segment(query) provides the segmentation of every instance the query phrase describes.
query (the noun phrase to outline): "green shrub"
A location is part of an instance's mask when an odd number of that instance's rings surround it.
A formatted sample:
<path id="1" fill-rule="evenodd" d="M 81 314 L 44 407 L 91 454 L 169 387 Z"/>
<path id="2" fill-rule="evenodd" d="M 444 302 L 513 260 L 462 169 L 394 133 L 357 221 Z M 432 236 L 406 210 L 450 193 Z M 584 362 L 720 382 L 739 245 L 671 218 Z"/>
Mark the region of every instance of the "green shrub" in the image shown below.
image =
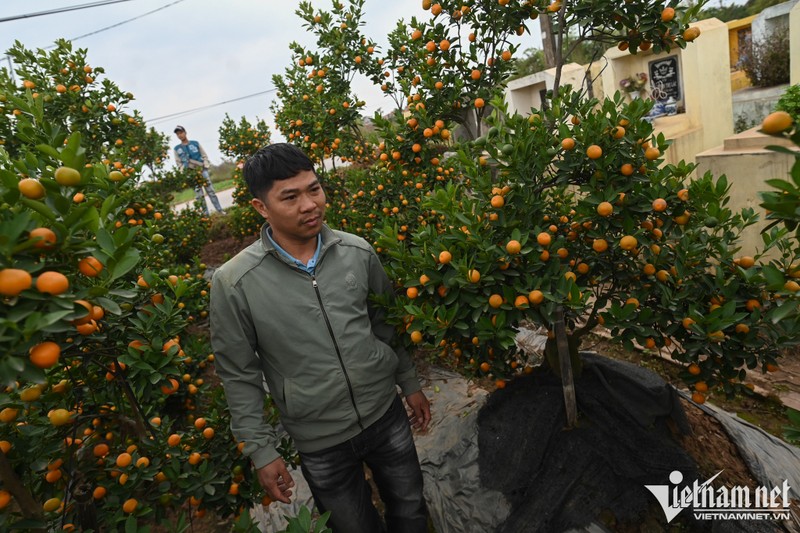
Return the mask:
<path id="1" fill-rule="evenodd" d="M 230 228 L 228 224 L 227 217 L 221 216 L 216 217 L 212 217 L 208 233 L 208 238 L 212 241 L 216 241 L 223 240 L 232 236 Z"/>
<path id="2" fill-rule="evenodd" d="M 208 231 L 211 223 L 209 216 L 204 213 L 196 201 L 191 208 L 184 209 L 179 214 L 171 211 L 163 213 L 163 217 L 160 225 L 162 234 L 166 237 L 165 248 L 174 251 L 173 260 L 177 263 L 189 263 L 198 255 L 203 246 L 208 240 Z"/>
<path id="3" fill-rule="evenodd" d="M 745 44 L 743 53 L 737 67 L 744 71 L 754 86 L 759 87 L 769 87 L 789 82 L 790 78 L 790 54 L 789 35 L 788 30 L 775 31 L 767 40 L 752 42 L 748 40 Z"/>
<path id="4" fill-rule="evenodd" d="M 167 171 L 160 171 L 154 175 L 153 179 L 139 183 L 144 195 L 150 196 L 154 196 L 161 202 L 166 204 L 172 201 L 175 193 L 181 190 L 185 180 L 182 171 L 176 169 L 172 169 Z"/>
<path id="5" fill-rule="evenodd" d="M 235 169 L 235 165 L 231 161 L 223 160 L 223 162 L 218 165 L 211 165 L 209 172 L 209 178 L 211 182 L 215 184 L 231 179 Z"/>
<path id="6" fill-rule="evenodd" d="M 736 117 L 734 124 L 734 133 L 740 133 L 753 127 L 760 123 L 752 119 L 743 114 L 741 114 Z"/>
<path id="7" fill-rule="evenodd" d="M 780 111 L 784 111 L 790 114 L 796 123 L 800 121 L 800 84 L 796 84 L 787 88 L 786 90 L 777 103 L 776 110 Z"/>
<path id="8" fill-rule="evenodd" d="M 248 204 L 243 206 L 239 205 L 235 205 L 228 210 L 228 221 L 229 229 L 233 236 L 239 239 L 243 239 L 249 236 L 258 235 L 264 220 L 255 210 L 251 205 Z"/>
<path id="9" fill-rule="evenodd" d="M 326 512 L 320 516 L 313 515 L 306 505 L 300 508 L 296 517 L 292 517 L 286 516 L 288 521 L 287 528 L 280 533 L 329 533 L 332 531 L 327 525 L 327 521 L 330 516 L 330 512 Z"/>

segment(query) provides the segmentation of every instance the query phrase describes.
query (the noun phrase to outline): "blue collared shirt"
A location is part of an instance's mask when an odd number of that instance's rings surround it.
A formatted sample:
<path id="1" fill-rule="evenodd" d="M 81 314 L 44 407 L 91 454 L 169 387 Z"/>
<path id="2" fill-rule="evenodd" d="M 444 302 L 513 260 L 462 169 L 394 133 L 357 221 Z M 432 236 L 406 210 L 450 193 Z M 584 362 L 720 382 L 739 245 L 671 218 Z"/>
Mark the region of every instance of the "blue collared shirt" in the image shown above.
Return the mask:
<path id="1" fill-rule="evenodd" d="M 271 228 L 267 228 L 267 235 L 271 243 L 279 253 L 292 262 L 301 269 L 314 276 L 316 265 L 318 261 L 321 248 L 321 235 L 318 233 L 317 240 L 317 246 L 314 254 L 307 264 L 305 264 L 301 261 L 297 259 L 290 254 L 277 244 L 277 243 L 272 237 L 272 232 Z"/>

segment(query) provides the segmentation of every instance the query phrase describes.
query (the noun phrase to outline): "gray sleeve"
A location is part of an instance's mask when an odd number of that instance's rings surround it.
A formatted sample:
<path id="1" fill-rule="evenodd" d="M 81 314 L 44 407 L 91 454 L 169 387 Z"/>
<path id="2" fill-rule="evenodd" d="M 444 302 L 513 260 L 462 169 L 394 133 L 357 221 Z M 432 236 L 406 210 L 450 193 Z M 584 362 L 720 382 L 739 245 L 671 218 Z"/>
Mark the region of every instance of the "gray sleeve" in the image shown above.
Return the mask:
<path id="1" fill-rule="evenodd" d="M 202 159 L 203 159 L 204 167 L 206 169 L 210 168 L 210 161 L 206 152 L 202 146 L 198 142 L 198 145 Z"/>
<path id="2" fill-rule="evenodd" d="M 222 381 L 231 417 L 231 431 L 238 442 L 244 442 L 243 453 L 251 458 L 255 467 L 260 468 L 278 458 L 279 454 L 275 447 L 277 440 L 275 429 L 266 421 L 264 414 L 265 391 L 263 383 L 263 372 L 260 360 L 256 352 L 256 336 L 246 300 L 221 269 L 215 272 L 212 281 L 210 303 L 211 340 L 215 356 L 216 370 Z"/>

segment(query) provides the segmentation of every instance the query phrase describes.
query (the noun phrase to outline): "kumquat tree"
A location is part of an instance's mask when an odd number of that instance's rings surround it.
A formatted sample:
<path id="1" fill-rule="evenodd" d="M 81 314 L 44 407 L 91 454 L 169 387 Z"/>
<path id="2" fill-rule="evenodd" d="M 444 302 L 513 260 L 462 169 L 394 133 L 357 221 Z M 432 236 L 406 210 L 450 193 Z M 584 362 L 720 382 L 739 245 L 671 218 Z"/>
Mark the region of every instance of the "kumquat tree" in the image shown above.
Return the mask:
<path id="1" fill-rule="evenodd" d="M 650 139 L 651 127 L 641 119 L 647 108 L 643 103 L 624 105 L 619 98 L 599 104 L 563 89 L 550 110 L 530 117 L 512 115 L 496 121 L 471 158 L 465 150 L 459 155 L 471 182 L 453 183 L 435 191 L 424 204 L 441 215 L 438 227 L 424 227 L 411 237 L 412 246 L 397 246 L 394 229 L 385 229 L 377 242 L 390 251 L 390 267 L 407 291 L 394 308 L 396 320 L 406 325 L 411 342 L 428 342 L 471 371 L 503 380 L 524 371 L 526 361 L 513 357 L 515 329 L 525 320 L 542 325 L 549 331 L 546 353 L 551 366 L 558 372 L 554 327 L 558 314 L 563 312 L 573 367 L 578 368 L 580 339 L 600 324 L 630 345 L 635 342 L 649 349 L 670 351 L 672 357 L 687 364 L 683 378 L 694 388 L 696 402 L 713 386 L 730 393 L 745 383 L 746 368 L 775 369 L 779 346 L 790 341 L 797 326 L 797 304 L 788 257 L 773 265 L 759 265 L 755 258 L 736 255 L 735 243 L 742 229 L 756 220 L 752 210 L 736 214 L 726 207 L 728 187 L 725 178 L 688 178 L 690 165 L 658 166 L 661 150 L 667 148 L 661 137 L 645 148 L 639 139 Z M 779 247 L 779 238 L 768 243 Z"/>
<path id="2" fill-rule="evenodd" d="M 12 50 L 17 66 L 15 84 L 7 71 L 0 72 L 0 128 L 4 144 L 0 148 L 0 374 L 0 525 L 1 529 L 136 530 L 145 524 L 182 524 L 210 509 L 219 516 L 241 515 L 240 530 L 255 530 L 246 509 L 263 495 L 229 430 L 224 397 L 208 371 L 214 360 L 207 340 L 189 329 L 207 316 L 208 281 L 204 277 L 204 264 L 177 262 L 172 250 L 191 249 L 198 238 L 204 243 L 201 214 L 175 217 L 165 200 L 146 186 L 136 187 L 143 164 L 158 170 L 166 150 L 165 139 L 148 132 L 139 114 L 128 107 L 134 97 L 103 77 L 103 68 L 86 66 L 86 50 L 73 51 L 69 43 L 60 41 L 52 52 L 29 52 L 19 45 Z M 286 442 L 286 457 L 291 460 L 291 446 Z"/>
<path id="3" fill-rule="evenodd" d="M 576 87 L 559 86 L 561 69 L 577 45 L 587 42 L 637 53 L 689 46 L 700 32 L 689 24 L 701 6 L 686 8 L 674 2 L 628 2 L 624 4 L 573 2 L 425 2 L 432 19 L 400 24 L 390 36 L 390 49 L 382 54 L 365 38 L 359 42 L 370 48 L 355 63 L 395 101 L 398 109 L 389 117 L 374 117 L 381 138 L 372 167 L 345 170 L 330 201 L 329 222 L 373 241 L 401 294 L 390 307 L 390 314 L 410 344 L 435 348 L 440 356 L 466 372 L 495 379 L 498 386 L 530 368 L 516 351 L 515 336 L 520 324 L 538 324 L 548 331 L 547 361 L 558 374 L 557 336 L 565 340 L 573 367 L 579 372 L 581 339 L 601 325 L 626 343 L 664 352 L 685 364 L 682 376 L 700 403 L 712 389 L 728 395 L 750 387 L 746 370 L 774 371 L 781 347 L 791 342 L 798 325 L 797 300 L 792 279 L 796 251 L 771 260 L 737 254 L 740 232 L 759 218 L 752 209 L 734 212 L 727 206 L 729 186 L 725 177 L 693 176 L 693 164 L 665 165 L 662 157 L 670 144 L 644 118 L 652 104 L 642 99 L 627 104 L 619 93 L 598 101 Z M 543 108 L 524 116 L 507 111 L 502 97 L 503 81 L 512 71 L 510 36 L 527 31 L 526 21 L 547 16 L 556 38 L 556 84 Z M 765 250 L 788 249 L 784 233 L 765 234 Z"/>
<path id="4" fill-rule="evenodd" d="M 317 38 L 317 51 L 310 51 L 295 43 L 290 44 L 293 64 L 283 75 L 274 75 L 273 79 L 280 101 L 272 104 L 277 128 L 286 138 L 302 147 L 314 161 L 321 162 L 328 158 L 335 169 L 337 158 L 345 161 L 362 157 L 365 148 L 360 129 L 360 117 L 358 109 L 364 106 L 364 102 L 354 97 L 351 91 L 351 83 L 358 63 L 362 62 L 362 55 L 356 55 L 361 48 L 367 56 L 374 47 L 367 44 L 359 29 L 363 24 L 363 1 L 348 4 L 334 2 L 332 11 L 315 13 L 310 2 L 300 2 L 296 13 L 303 21 L 303 26 Z"/>
<path id="5" fill-rule="evenodd" d="M 409 22 L 399 21 L 395 30 L 389 36 L 389 48 L 381 60 L 361 63 L 361 70 L 396 102 L 396 123 L 406 122 L 405 142 L 397 147 L 408 161 L 415 160 L 417 152 L 409 151 L 417 142 L 423 146 L 440 138 L 445 141 L 449 139 L 449 130 L 435 124 L 440 120 L 461 125 L 465 137 L 472 139 L 481 136 L 482 120 L 490 111 L 489 102 L 502 92 L 502 83 L 513 71 L 512 57 L 518 48 L 508 40 L 513 35 L 521 35 L 528 31 L 525 22 L 537 18 L 539 12 L 529 3 L 489 2 L 460 3 L 456 2 L 423 3 L 423 7 L 430 10 L 432 17 L 427 23 L 414 18 Z M 430 134 L 435 128 L 441 131 Z"/>
<path id="6" fill-rule="evenodd" d="M 219 130 L 220 138 L 220 150 L 235 162 L 233 177 L 235 183 L 234 196 L 235 206 L 229 212 L 229 225 L 235 236 L 241 238 L 259 233 L 263 219 L 250 204 L 251 195 L 248 190 L 242 174 L 242 170 L 245 160 L 252 155 L 262 146 L 269 144 L 270 140 L 269 126 L 261 119 L 252 124 L 243 117 L 238 124 L 232 119 L 227 114 Z"/>
<path id="7" fill-rule="evenodd" d="M 666 351 L 686 365 L 683 377 L 700 403 L 711 388 L 718 387 L 728 395 L 746 384 L 746 369 L 774 370 L 780 346 L 790 341 L 797 324 L 797 303 L 791 283 L 783 283 L 792 270 L 785 257 L 779 265 L 759 265 L 754 258 L 735 256 L 740 230 L 756 221 L 751 209 L 736 214 L 726 207 L 728 188 L 726 178 L 691 177 L 692 165 L 663 165 L 661 158 L 669 144 L 643 119 L 650 105 L 642 101 L 625 104 L 620 95 L 597 102 L 568 87 L 555 87 L 545 110 L 534 110 L 526 117 L 508 113 L 499 97 L 486 134 L 459 149 L 459 174 L 469 178 L 434 189 L 422 204 L 440 216 L 435 228 L 428 225 L 398 246 L 395 228 L 385 228 L 376 242 L 390 251 L 389 267 L 407 292 L 394 308 L 394 318 L 407 329 L 411 342 L 427 342 L 472 372 L 497 377 L 497 385 L 525 368 L 525 361 L 515 358 L 514 332 L 523 321 L 534 322 L 548 329 L 547 361 L 558 374 L 556 325 L 562 315 L 573 368 L 580 370 L 580 339 L 601 324 L 629 345 L 635 342 L 647 348 Z M 692 12 L 681 13 L 678 6 L 626 2 L 623 12 L 601 6 L 559 2 L 546 7 L 543 16 L 552 16 L 560 45 L 567 27 L 583 21 L 590 29 L 583 37 L 632 51 L 687 46 L 698 30 L 685 27 Z M 779 246 L 779 240 L 770 240 L 767 248 Z M 557 59 L 568 56 L 557 46 Z"/>

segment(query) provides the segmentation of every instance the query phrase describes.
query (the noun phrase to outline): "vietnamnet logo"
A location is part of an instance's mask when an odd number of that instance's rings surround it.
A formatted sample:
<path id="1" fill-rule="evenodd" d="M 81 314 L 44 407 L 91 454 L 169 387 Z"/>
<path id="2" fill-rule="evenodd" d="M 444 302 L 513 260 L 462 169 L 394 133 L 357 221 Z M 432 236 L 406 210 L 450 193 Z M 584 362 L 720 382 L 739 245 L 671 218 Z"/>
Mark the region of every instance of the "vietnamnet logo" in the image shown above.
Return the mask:
<path id="1" fill-rule="evenodd" d="M 692 484 L 681 489 L 678 485 L 683 481 L 683 474 L 678 470 L 671 472 L 669 480 L 672 485 L 644 485 L 653 494 L 662 508 L 669 524 L 682 510 L 692 507 L 695 520 L 790 520 L 790 502 L 788 481 L 784 480 L 782 485 L 771 489 L 761 486 L 752 491 L 747 486 L 735 486 L 731 488 L 723 486 L 715 488 L 711 485 L 712 481 L 720 475 L 722 470 L 701 484 L 697 479 Z"/>

